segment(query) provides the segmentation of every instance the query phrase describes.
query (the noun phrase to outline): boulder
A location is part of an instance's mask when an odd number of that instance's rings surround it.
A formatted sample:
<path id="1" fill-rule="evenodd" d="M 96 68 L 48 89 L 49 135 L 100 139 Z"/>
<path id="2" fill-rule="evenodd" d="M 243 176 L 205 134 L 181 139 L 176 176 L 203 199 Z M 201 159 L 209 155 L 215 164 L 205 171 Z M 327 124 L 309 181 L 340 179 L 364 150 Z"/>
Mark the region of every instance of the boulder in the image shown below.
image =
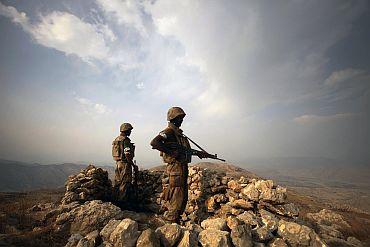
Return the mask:
<path id="1" fill-rule="evenodd" d="M 229 240 L 229 233 L 230 232 L 213 229 L 207 229 L 200 232 L 199 237 L 199 241 L 203 247 L 227 247 L 231 246 L 231 244 Z"/>
<path id="2" fill-rule="evenodd" d="M 69 238 L 67 244 L 66 243 L 65 247 L 73 247 L 77 246 L 78 242 L 84 237 L 82 235 L 77 233 L 78 234 L 72 234 Z"/>
<path id="3" fill-rule="evenodd" d="M 272 232 L 276 230 L 277 230 L 278 226 L 279 219 L 273 214 L 265 210 L 262 209 L 258 212 L 260 213 L 263 224 Z"/>
<path id="4" fill-rule="evenodd" d="M 250 202 L 243 199 L 238 199 L 234 200 L 235 201 L 229 203 L 229 205 L 235 208 L 239 208 L 244 209 L 244 210 L 253 209 L 253 204 Z"/>
<path id="5" fill-rule="evenodd" d="M 217 218 L 213 219 L 207 219 L 201 222 L 201 226 L 205 229 L 212 229 L 224 231 L 228 229 L 226 220 L 221 218 Z"/>
<path id="6" fill-rule="evenodd" d="M 261 192 L 271 189 L 272 189 L 274 184 L 272 180 L 258 180 L 254 183 L 255 185 L 254 187 Z"/>
<path id="7" fill-rule="evenodd" d="M 358 247 L 362 247 L 364 246 L 361 241 L 354 237 L 351 236 L 347 238 L 347 243 L 348 243 L 353 246 Z"/>
<path id="8" fill-rule="evenodd" d="M 330 210 L 326 209 L 323 209 L 317 213 L 307 213 L 307 217 L 318 224 L 323 225 L 332 225 L 337 228 L 343 227 L 348 228 L 350 228 L 350 225 L 344 219 L 341 215 Z"/>
<path id="9" fill-rule="evenodd" d="M 253 241 L 254 240 L 260 242 L 265 242 L 272 239 L 274 236 L 269 228 L 265 225 L 263 226 L 252 230 Z"/>
<path id="10" fill-rule="evenodd" d="M 119 224 L 122 221 L 120 220 L 115 220 L 113 219 L 108 222 L 101 231 L 100 234 L 103 240 L 105 241 L 109 241 L 109 238 L 111 234 Z"/>
<path id="11" fill-rule="evenodd" d="M 147 229 L 143 231 L 137 240 L 136 247 L 160 247 L 160 242 L 157 236 L 153 230 L 151 229 Z"/>
<path id="12" fill-rule="evenodd" d="M 245 225 L 239 225 L 231 229 L 231 238 L 232 242 L 235 247 L 252 247 L 253 245 L 252 237 L 251 233 L 251 229 L 249 226 Z"/>
<path id="13" fill-rule="evenodd" d="M 59 215 L 56 220 L 56 225 L 70 226 L 70 233 L 79 233 L 84 235 L 95 230 L 100 230 L 112 219 L 121 219 L 122 215 L 121 209 L 109 202 L 104 202 L 97 200 L 89 201 L 84 204 L 73 208 L 70 212 L 65 212 Z"/>
<path id="14" fill-rule="evenodd" d="M 113 246 L 118 247 L 131 247 L 135 246 L 137 240 L 140 234 L 138 230 L 138 223 L 130 219 L 123 219 L 117 226 L 111 234 L 110 233 L 109 241 Z"/>
<path id="15" fill-rule="evenodd" d="M 285 221 L 286 220 L 281 220 L 279 221 L 278 230 L 278 235 L 282 237 L 290 246 L 327 246 L 312 229 L 306 226 L 297 224 L 297 223 Z"/>
<path id="16" fill-rule="evenodd" d="M 197 237 L 195 233 L 188 230 L 185 230 L 183 236 L 181 240 L 177 246 L 178 247 L 191 247 L 196 246 L 198 245 L 198 241 Z"/>
<path id="17" fill-rule="evenodd" d="M 101 243 L 101 239 L 99 235 L 99 231 L 98 230 L 94 230 L 96 231 L 91 232 L 88 234 L 83 238 L 79 241 L 76 247 L 93 247 L 97 246 Z"/>
<path id="18" fill-rule="evenodd" d="M 183 230 L 178 224 L 174 223 L 172 224 L 167 224 L 161 227 L 157 228 L 155 232 L 156 234 L 159 238 L 162 245 L 166 247 L 170 247 L 174 246 L 178 243 L 181 238 L 183 234 Z"/>
<path id="19" fill-rule="evenodd" d="M 256 215 L 252 212 L 251 211 L 247 211 L 237 216 L 238 219 L 242 221 L 246 224 L 251 226 L 252 229 L 256 227 L 261 225 L 260 222 L 260 221 Z"/>
<path id="20" fill-rule="evenodd" d="M 235 192 L 240 193 L 243 187 L 236 181 L 234 180 L 232 180 L 227 183 L 228 188 L 234 191 Z"/>
<path id="21" fill-rule="evenodd" d="M 252 184 L 248 184 L 245 188 L 242 189 L 241 193 L 246 196 L 249 200 L 254 201 L 258 201 L 259 199 L 260 193 L 255 187 L 253 183 Z"/>
<path id="22" fill-rule="evenodd" d="M 108 177 L 108 172 L 100 168 L 96 168 L 94 165 L 89 165 L 78 174 L 69 176 L 65 184 L 66 190 L 65 194 L 61 200 L 62 204 L 68 204 L 75 201 L 82 202 L 93 200 L 108 200 L 111 195 L 111 190 L 112 184 Z"/>
<path id="23" fill-rule="evenodd" d="M 242 221 L 237 218 L 233 216 L 229 216 L 228 218 L 227 216 L 227 220 L 226 218 L 228 228 L 232 230 L 234 228 L 242 224 Z"/>
<path id="24" fill-rule="evenodd" d="M 288 247 L 288 246 L 283 239 L 279 238 L 275 238 L 269 242 L 267 246 L 270 247 Z"/>

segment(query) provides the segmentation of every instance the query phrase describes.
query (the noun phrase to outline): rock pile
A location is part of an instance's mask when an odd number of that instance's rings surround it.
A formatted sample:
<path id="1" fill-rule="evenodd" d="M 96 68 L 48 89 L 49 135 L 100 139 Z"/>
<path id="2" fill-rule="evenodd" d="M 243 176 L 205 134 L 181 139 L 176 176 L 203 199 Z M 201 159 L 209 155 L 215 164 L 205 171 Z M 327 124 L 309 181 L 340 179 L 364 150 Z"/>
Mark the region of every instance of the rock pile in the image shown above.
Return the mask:
<path id="1" fill-rule="evenodd" d="M 181 224 L 166 224 L 158 214 L 161 208 L 166 208 L 165 203 L 160 200 L 163 190 L 168 184 L 168 177 L 161 172 L 155 171 L 140 171 L 138 182 L 138 191 L 139 201 L 148 208 L 152 209 L 154 213 L 139 213 L 128 211 L 123 211 L 109 202 L 95 200 L 82 203 L 81 199 L 68 204 L 71 200 L 63 199 L 64 204 L 54 211 L 55 221 L 55 228 L 60 231 L 68 231 L 71 235 L 66 246 L 182 246 L 236 246 L 361 246 L 361 242 L 352 237 L 345 239 L 340 231 L 340 227 L 348 227 L 348 223 L 339 215 L 327 210 L 307 215 L 311 222 L 305 223 L 298 217 L 300 209 L 292 203 L 287 202 L 287 193 L 286 188 L 277 185 L 271 180 L 265 180 L 245 177 L 235 178 L 227 176 L 223 173 L 193 166 L 189 168 L 189 199 Z M 82 178 L 89 177 L 91 182 L 95 174 L 100 174 L 101 182 L 95 182 L 103 185 L 99 193 L 111 186 L 98 168 L 89 167 L 76 176 L 71 176 L 68 181 L 66 194 L 73 192 L 77 195 L 82 192 L 78 188 L 83 188 L 87 180 Z M 73 186 L 79 181 L 80 186 Z"/>
<path id="2" fill-rule="evenodd" d="M 100 168 L 96 168 L 94 165 L 90 165 L 84 169 L 78 174 L 69 176 L 65 184 L 66 190 L 64 197 L 62 199 L 62 204 L 68 204 L 75 201 L 83 203 L 84 202 L 94 200 L 102 200 L 107 201 L 110 199 L 112 188 L 112 184 L 108 177 L 108 172 Z"/>

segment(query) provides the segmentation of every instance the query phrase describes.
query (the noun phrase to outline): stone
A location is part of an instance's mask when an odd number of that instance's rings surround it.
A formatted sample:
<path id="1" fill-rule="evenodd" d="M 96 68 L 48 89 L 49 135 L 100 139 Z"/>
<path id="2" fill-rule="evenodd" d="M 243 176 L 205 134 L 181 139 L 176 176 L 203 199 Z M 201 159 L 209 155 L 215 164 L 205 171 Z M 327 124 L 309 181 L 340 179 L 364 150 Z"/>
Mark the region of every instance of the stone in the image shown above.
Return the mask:
<path id="1" fill-rule="evenodd" d="M 282 237 L 290 246 L 327 246 L 312 229 L 306 226 L 297 224 L 298 223 L 293 222 L 289 222 L 284 220 L 280 220 L 279 222 L 278 229 L 278 235 Z"/>
<path id="2" fill-rule="evenodd" d="M 147 229 L 143 231 L 137 240 L 136 247 L 160 247 L 160 243 L 159 239 L 155 233 L 152 229 Z"/>
<path id="3" fill-rule="evenodd" d="M 201 243 L 201 246 L 206 247 L 231 247 L 231 244 L 229 240 L 229 232 L 225 231 L 222 231 L 214 229 L 206 229 L 202 231 L 201 231 L 198 238 L 200 243 Z"/>
<path id="4" fill-rule="evenodd" d="M 111 193 L 112 184 L 108 177 L 108 172 L 100 168 L 96 168 L 94 165 L 90 165 L 82 170 L 79 174 L 75 175 L 69 176 L 65 185 L 66 189 L 66 192 L 61 201 L 62 204 L 68 204 L 74 201 L 83 202 L 94 200 L 106 200 L 110 199 Z"/>
<path id="5" fill-rule="evenodd" d="M 101 243 L 98 247 L 114 247 L 111 243 L 107 242 L 105 242 L 105 241 Z"/>
<path id="6" fill-rule="evenodd" d="M 206 200 L 206 204 L 208 212 L 214 212 L 217 208 L 217 204 L 214 197 L 212 197 L 214 196 L 210 197 Z"/>
<path id="7" fill-rule="evenodd" d="M 331 237 L 327 237 L 329 238 L 325 239 L 325 243 L 329 246 L 342 247 L 354 247 L 351 244 L 346 241 L 342 239 Z"/>
<path id="8" fill-rule="evenodd" d="M 109 241 L 109 238 L 111 234 L 114 230 L 119 224 L 122 221 L 120 220 L 115 220 L 113 219 L 108 222 L 101 231 L 100 234 L 103 240 L 105 241 Z"/>
<path id="9" fill-rule="evenodd" d="M 130 219 L 123 219 L 117 226 L 114 230 L 110 235 L 109 240 L 109 242 L 113 244 L 113 246 L 117 247 L 121 246 L 122 247 L 131 247 L 135 246 L 137 240 L 140 234 L 138 230 L 138 223 Z"/>
<path id="10" fill-rule="evenodd" d="M 232 210 L 233 208 L 228 204 L 222 204 L 219 211 L 220 211 L 220 214 L 225 215 L 232 214 Z"/>
<path id="11" fill-rule="evenodd" d="M 253 247 L 265 247 L 266 245 L 265 244 L 260 242 L 255 242 L 254 240 L 253 245 Z"/>
<path id="12" fill-rule="evenodd" d="M 207 219 L 201 222 L 201 224 L 202 228 L 207 229 L 213 229 L 217 230 L 226 231 L 228 229 L 226 220 L 221 218 L 217 218 L 213 219 Z"/>
<path id="13" fill-rule="evenodd" d="M 251 228 L 247 225 L 238 225 L 231 230 L 231 234 L 230 234 L 232 242 L 235 247 L 252 247 L 253 245 L 252 237 L 251 232 Z"/>
<path id="14" fill-rule="evenodd" d="M 229 188 L 235 192 L 240 193 L 242 189 L 241 185 L 236 181 L 234 180 L 232 180 L 227 183 L 228 188 Z"/>
<path id="15" fill-rule="evenodd" d="M 318 224 L 323 225 L 336 225 L 342 227 L 350 228 L 350 225 L 344 219 L 341 215 L 330 210 L 326 209 L 323 209 L 317 213 L 307 213 L 307 217 Z"/>
<path id="16" fill-rule="evenodd" d="M 331 237 L 344 239 L 344 237 L 342 233 L 334 227 L 333 226 L 321 225 L 317 225 L 318 229 L 318 232 L 322 238 L 326 239 Z M 328 237 L 323 237 L 323 236 L 327 236 Z"/>
<path id="17" fill-rule="evenodd" d="M 279 219 L 273 214 L 265 210 L 262 209 L 258 212 L 260 213 L 263 224 L 272 232 L 278 229 L 278 223 Z"/>
<path id="18" fill-rule="evenodd" d="M 155 233 L 159 238 L 162 245 L 166 247 L 170 247 L 174 246 L 178 243 L 181 238 L 183 234 L 183 230 L 178 224 L 174 223 L 172 224 L 167 224 L 156 229 Z"/>
<path id="19" fill-rule="evenodd" d="M 195 233 L 188 230 L 185 230 L 183 236 L 181 240 L 177 246 L 178 247 L 191 247 L 196 246 L 198 245 L 198 241 L 197 237 Z"/>
<path id="20" fill-rule="evenodd" d="M 246 210 L 242 209 L 231 208 L 231 214 L 235 216 L 242 214 L 242 213 Z"/>
<path id="21" fill-rule="evenodd" d="M 269 242 L 267 246 L 270 247 L 288 247 L 288 246 L 282 238 L 275 238 Z"/>
<path id="22" fill-rule="evenodd" d="M 283 187 L 278 185 L 275 190 L 276 192 L 276 199 L 275 203 L 280 204 L 284 203 L 286 201 L 287 195 L 287 188 Z"/>
<path id="23" fill-rule="evenodd" d="M 274 236 L 270 230 L 265 226 L 263 226 L 256 229 L 253 229 L 252 232 L 253 240 L 260 242 L 265 242 L 272 239 Z"/>
<path id="24" fill-rule="evenodd" d="M 245 210 L 252 209 L 253 209 L 253 204 L 250 202 L 243 199 L 236 199 L 238 200 L 234 200 L 234 201 L 229 203 L 229 205 L 235 208 L 240 208 Z"/>
<path id="25" fill-rule="evenodd" d="M 295 217 L 299 215 L 299 208 L 293 203 L 289 203 L 287 204 L 279 205 L 275 205 L 276 209 L 278 210 L 275 212 L 281 215 L 291 217 Z"/>
<path id="26" fill-rule="evenodd" d="M 71 233 L 79 233 L 84 235 L 95 230 L 100 230 L 112 219 L 121 219 L 122 215 L 121 209 L 109 202 L 104 202 L 97 200 L 89 201 L 84 204 L 74 208 L 70 211 L 61 214 L 57 216 L 56 223 L 58 225 L 68 225 Z"/>
<path id="27" fill-rule="evenodd" d="M 277 205 L 273 205 L 264 201 L 260 201 L 258 205 L 258 208 L 265 208 L 269 211 L 275 214 L 276 214 L 289 217 L 295 217 L 299 215 L 299 208 L 293 203 L 283 204 Z"/>
<path id="28" fill-rule="evenodd" d="M 255 188 L 254 184 L 248 184 L 248 186 L 246 186 L 246 187 L 242 189 L 241 193 L 246 196 L 249 200 L 256 201 L 260 200 L 259 199 L 260 192 Z"/>
<path id="29" fill-rule="evenodd" d="M 101 243 L 101 239 L 99 235 L 99 231 L 98 230 L 94 230 L 96 231 L 91 232 L 88 234 L 78 242 L 77 247 L 92 247 L 97 246 Z"/>
<path id="30" fill-rule="evenodd" d="M 237 218 L 233 216 L 229 216 L 228 218 L 227 216 L 226 222 L 227 220 L 227 225 L 231 230 L 239 225 L 243 224 L 242 223 L 241 220 L 240 220 Z"/>
<path id="31" fill-rule="evenodd" d="M 83 237 L 82 235 L 77 233 L 78 234 L 72 234 L 69 238 L 67 244 L 66 243 L 65 247 L 75 247 L 78 243 Z"/>
<path id="32" fill-rule="evenodd" d="M 261 192 L 268 190 L 273 188 L 273 184 L 274 185 L 272 180 L 258 180 L 257 182 L 256 180 L 254 187 Z"/>
<path id="33" fill-rule="evenodd" d="M 362 247 L 364 246 L 361 241 L 354 237 L 351 236 L 347 238 L 347 243 L 348 243 L 353 246 L 358 247 Z"/>
<path id="34" fill-rule="evenodd" d="M 258 218 L 257 217 L 254 213 L 250 211 L 247 211 L 237 216 L 238 219 L 242 221 L 246 224 L 251 226 L 252 229 L 261 225 Z"/>

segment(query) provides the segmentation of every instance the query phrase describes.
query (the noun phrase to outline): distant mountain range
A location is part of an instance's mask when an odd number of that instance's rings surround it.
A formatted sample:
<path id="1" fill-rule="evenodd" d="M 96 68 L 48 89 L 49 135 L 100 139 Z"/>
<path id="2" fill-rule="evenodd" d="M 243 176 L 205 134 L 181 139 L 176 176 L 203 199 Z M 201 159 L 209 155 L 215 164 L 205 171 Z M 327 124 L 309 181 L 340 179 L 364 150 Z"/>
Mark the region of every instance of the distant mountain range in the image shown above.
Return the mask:
<path id="1" fill-rule="evenodd" d="M 286 157 L 282 158 L 261 158 L 249 159 L 240 166 L 263 177 L 271 178 L 280 182 L 289 181 L 293 181 L 305 183 L 309 183 L 311 181 L 322 182 L 330 186 L 336 184 L 339 186 L 355 185 L 359 186 L 370 186 L 370 164 L 350 164 L 345 162 L 327 158 L 295 157 Z"/>
<path id="2" fill-rule="evenodd" d="M 357 165 L 355 166 L 325 158 L 287 157 L 289 158 L 256 158 L 241 162 L 240 167 L 245 168 L 239 172 L 245 172 L 249 171 L 251 176 L 257 175 L 258 176 L 273 179 L 280 183 L 287 185 L 308 186 L 313 183 L 316 186 L 321 184 L 327 186 L 334 187 L 338 186 L 343 187 L 364 186 L 370 189 L 370 165 Z M 88 164 L 80 164 L 68 163 L 44 165 L 5 160 L 0 159 L 0 191 L 5 191 L 10 192 L 62 187 L 68 176 L 77 173 Z M 202 162 L 196 165 L 207 167 L 218 170 L 217 163 Z M 102 167 L 110 173 L 112 179 L 114 172 L 114 166 L 107 165 Z M 238 172 L 231 164 L 230 169 L 233 173 Z"/>
<path id="3" fill-rule="evenodd" d="M 51 188 L 56 188 L 64 186 L 64 184 L 68 176 L 77 173 L 82 169 L 86 167 L 87 165 L 68 163 L 47 165 L 33 164 L 15 161 L 3 160 L 0 159 L 0 191 L 12 192 Z M 104 166 L 103 168 L 112 174 L 115 168 L 111 166 Z"/>

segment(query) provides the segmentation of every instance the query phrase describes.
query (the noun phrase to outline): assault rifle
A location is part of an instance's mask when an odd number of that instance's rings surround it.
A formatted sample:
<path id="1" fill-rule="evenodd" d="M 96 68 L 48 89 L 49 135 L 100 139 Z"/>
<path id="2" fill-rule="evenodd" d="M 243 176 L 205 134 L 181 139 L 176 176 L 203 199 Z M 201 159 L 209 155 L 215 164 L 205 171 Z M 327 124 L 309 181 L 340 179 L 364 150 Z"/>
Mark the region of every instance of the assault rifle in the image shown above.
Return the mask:
<path id="1" fill-rule="evenodd" d="M 179 152 L 186 155 L 186 156 L 191 155 L 189 156 L 196 155 L 202 155 L 206 157 L 204 158 L 208 158 L 221 161 L 226 162 L 226 160 L 217 157 L 217 154 L 211 154 L 206 151 L 196 143 L 188 137 L 183 134 L 181 134 L 197 147 L 201 150 L 201 151 L 190 148 L 186 148 L 176 143 L 172 143 L 166 146 L 170 149 L 173 150 L 175 150 L 173 149 L 181 151 Z"/>

